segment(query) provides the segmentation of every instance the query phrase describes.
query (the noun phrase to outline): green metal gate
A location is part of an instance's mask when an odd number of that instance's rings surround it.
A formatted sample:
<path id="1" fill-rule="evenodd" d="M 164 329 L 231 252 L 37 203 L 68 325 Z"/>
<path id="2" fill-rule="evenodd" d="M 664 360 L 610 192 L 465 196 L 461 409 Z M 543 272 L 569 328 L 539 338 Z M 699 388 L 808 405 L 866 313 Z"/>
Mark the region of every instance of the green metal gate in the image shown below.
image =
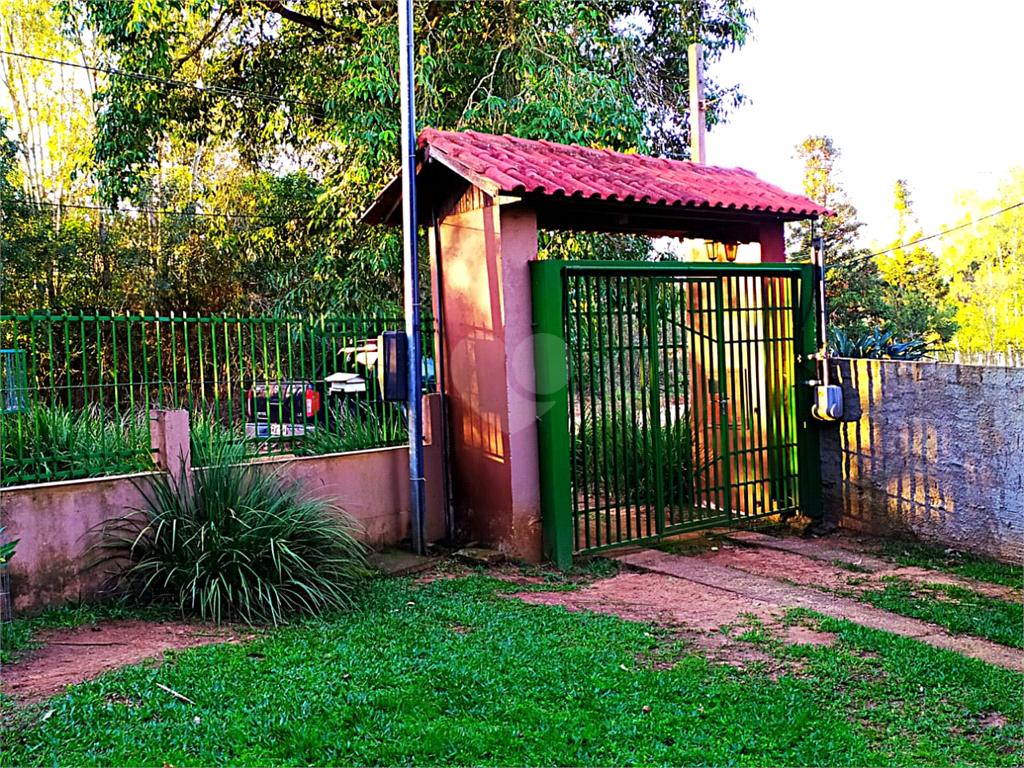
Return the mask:
<path id="1" fill-rule="evenodd" d="M 820 514 L 820 472 L 816 431 L 809 414 L 816 342 L 812 266 L 782 264 L 737 265 L 539 261 L 532 263 L 539 444 L 545 541 L 548 555 L 564 566 L 574 554 L 645 541 L 694 529 L 726 525 L 782 513 Z"/>

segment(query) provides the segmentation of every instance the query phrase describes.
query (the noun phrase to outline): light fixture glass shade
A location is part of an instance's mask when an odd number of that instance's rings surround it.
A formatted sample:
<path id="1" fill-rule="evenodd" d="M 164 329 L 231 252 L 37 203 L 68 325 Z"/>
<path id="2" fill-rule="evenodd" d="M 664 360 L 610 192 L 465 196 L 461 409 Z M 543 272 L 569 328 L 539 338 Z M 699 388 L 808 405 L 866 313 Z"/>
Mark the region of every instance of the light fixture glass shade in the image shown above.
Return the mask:
<path id="1" fill-rule="evenodd" d="M 718 258 L 718 243 L 711 240 L 705 240 L 705 244 L 708 260 L 714 263 Z"/>
<path id="2" fill-rule="evenodd" d="M 724 243 L 725 259 L 729 262 L 735 262 L 737 257 L 738 243 Z"/>

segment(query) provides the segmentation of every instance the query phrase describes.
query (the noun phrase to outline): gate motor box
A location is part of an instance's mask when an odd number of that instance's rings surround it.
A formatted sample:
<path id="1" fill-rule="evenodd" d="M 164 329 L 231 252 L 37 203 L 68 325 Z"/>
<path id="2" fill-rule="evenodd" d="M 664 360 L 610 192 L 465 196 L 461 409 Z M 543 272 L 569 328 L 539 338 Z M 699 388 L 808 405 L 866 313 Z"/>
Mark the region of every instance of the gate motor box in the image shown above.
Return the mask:
<path id="1" fill-rule="evenodd" d="M 843 415 L 843 400 L 842 387 L 835 385 L 816 385 L 812 408 L 812 415 L 817 419 L 823 421 L 835 421 L 841 419 Z"/>

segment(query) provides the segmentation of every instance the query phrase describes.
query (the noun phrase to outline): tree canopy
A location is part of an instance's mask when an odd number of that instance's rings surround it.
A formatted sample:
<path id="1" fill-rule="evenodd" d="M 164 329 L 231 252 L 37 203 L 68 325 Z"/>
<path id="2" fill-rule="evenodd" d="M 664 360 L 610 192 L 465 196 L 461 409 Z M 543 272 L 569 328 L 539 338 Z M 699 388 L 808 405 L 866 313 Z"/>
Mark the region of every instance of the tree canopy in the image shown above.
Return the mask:
<path id="1" fill-rule="evenodd" d="M 939 259 L 928 245 L 917 242 L 925 236 L 914 213 L 910 188 L 907 180 L 896 180 L 894 188 L 894 207 L 898 215 L 897 238 L 878 258 L 879 272 L 883 282 L 884 302 L 887 308 L 887 322 L 899 335 L 912 338 L 919 337 L 944 344 L 950 340 L 957 328 L 956 320 L 957 308 L 945 301 L 949 293 L 949 276 L 944 274 Z"/>
<path id="2" fill-rule="evenodd" d="M 861 337 L 885 322 L 886 308 L 883 298 L 883 285 L 876 262 L 868 258 L 869 251 L 858 245 L 858 236 L 864 224 L 859 220 L 857 210 L 848 197 L 841 183 L 838 164 L 842 152 L 829 136 L 811 136 L 795 148 L 797 156 L 804 164 L 803 192 L 811 199 L 830 208 L 834 213 L 815 223 L 801 222 L 791 226 L 788 239 L 789 259 L 796 261 L 810 260 L 812 232 L 820 235 L 828 266 L 826 272 L 826 298 L 829 325 L 851 337 Z"/>
<path id="3" fill-rule="evenodd" d="M 898 239 L 882 254 L 875 254 L 857 243 L 863 225 L 841 182 L 838 164 L 842 153 L 829 136 L 812 136 L 796 147 L 797 156 L 804 162 L 804 192 L 808 197 L 831 208 L 834 215 L 825 217 L 815 225 L 805 222 L 792 226 L 789 239 L 790 259 L 809 260 L 812 231 L 817 225 L 826 259 L 826 300 L 830 326 L 856 345 L 858 340 L 874 333 L 889 334 L 896 342 L 918 342 L 932 347 L 948 342 L 957 328 L 956 309 L 945 301 L 948 294 L 948 278 L 942 274 L 939 261 L 931 249 L 915 242 L 924 237 L 913 211 L 910 188 L 906 180 L 897 180 L 894 189 L 894 204 L 899 217 Z"/>
<path id="4" fill-rule="evenodd" d="M 395 303 L 400 295 L 401 262 L 398 238 L 391 232 L 359 226 L 355 218 L 398 167 L 399 111 L 396 3 L 379 0 L 216 1 L 212 0 L 59 0 L 60 46 L 39 55 L 84 62 L 105 72 L 89 71 L 89 83 L 76 79 L 91 98 L 84 112 L 92 150 L 75 177 L 89 180 L 91 199 L 105 206 L 198 214 L 184 227 L 170 215 L 110 216 L 106 224 L 111 237 L 121 222 L 132 235 L 116 244 L 109 237 L 96 248 L 133 247 L 149 289 L 99 300 L 151 306 L 183 301 L 217 310 L 258 306 L 316 311 L 366 309 Z M 419 123 L 445 129 L 469 129 L 686 157 L 687 133 L 688 43 L 701 40 L 709 64 L 745 42 L 753 14 L 744 0 L 535 0 L 531 2 L 416 2 L 417 68 L 416 95 Z M 708 119 L 712 126 L 744 100 L 738 89 L 710 80 Z M 597 238 L 551 238 L 545 245 L 554 255 L 608 248 Z M 41 0 L 2 0 L 24 14 L 37 13 Z M 214 287 L 202 296 L 183 296 L 199 274 Z"/>
<path id="5" fill-rule="evenodd" d="M 939 257 L 940 268 L 948 280 L 948 301 L 957 308 L 956 319 L 959 327 L 953 339 L 955 347 L 963 352 L 988 354 L 1006 352 L 1024 354 L 1024 204 L 1024 165 L 1011 168 L 997 188 L 995 195 L 986 199 L 971 191 L 964 192 L 959 199 L 965 214 L 958 225 L 966 225 L 944 238 Z"/>

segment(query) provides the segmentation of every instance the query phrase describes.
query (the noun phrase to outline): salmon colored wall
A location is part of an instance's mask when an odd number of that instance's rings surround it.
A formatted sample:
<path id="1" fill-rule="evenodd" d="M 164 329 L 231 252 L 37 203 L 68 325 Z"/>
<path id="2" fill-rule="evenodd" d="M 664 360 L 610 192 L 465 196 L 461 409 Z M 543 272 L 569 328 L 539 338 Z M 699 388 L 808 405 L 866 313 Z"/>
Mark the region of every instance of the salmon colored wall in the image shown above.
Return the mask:
<path id="1" fill-rule="evenodd" d="M 436 242 L 432 241 L 435 289 L 444 297 L 445 376 L 449 407 L 453 507 L 457 535 L 501 550 L 514 557 L 538 562 L 541 556 L 541 542 L 533 367 L 532 312 L 527 262 L 537 257 L 537 232 L 535 212 L 526 206 L 486 206 L 449 215 L 440 223 L 440 287 L 438 283 Z"/>
<path id="2" fill-rule="evenodd" d="M 136 483 L 144 484 L 151 474 L 80 480 L 7 488 L 0 492 L 0 506 L 7 536 L 20 540 L 9 566 L 12 599 L 15 612 L 59 605 L 71 600 L 95 600 L 104 598 L 103 588 L 106 577 L 99 569 L 83 570 L 93 558 L 87 550 L 100 540 L 90 531 L 107 519 L 125 514 L 146 504 Z"/>
<path id="3" fill-rule="evenodd" d="M 784 224 L 780 221 L 762 222 L 760 229 L 761 263 L 782 263 L 786 261 Z"/>
<path id="4" fill-rule="evenodd" d="M 145 484 L 153 473 L 81 480 L 8 488 L 0 492 L 0 510 L 8 539 L 21 539 L 9 565 L 15 611 L 30 611 L 72 600 L 99 600 L 110 595 L 103 592 L 106 575 L 99 569 L 84 569 L 93 557 L 87 550 L 98 541 L 93 529 L 105 520 L 145 506 L 138 484 Z M 263 463 L 282 467 L 282 477 L 301 481 L 310 494 L 331 499 L 357 521 L 363 530 L 362 540 L 373 548 L 393 546 L 410 535 L 409 458 L 407 446 L 314 457 L 270 459 Z M 429 439 L 424 452 L 427 501 L 427 538 L 431 541 L 444 538 L 444 506 L 440 441 Z M 439 394 L 424 397 L 424 419 L 429 436 L 440 435 Z"/>

